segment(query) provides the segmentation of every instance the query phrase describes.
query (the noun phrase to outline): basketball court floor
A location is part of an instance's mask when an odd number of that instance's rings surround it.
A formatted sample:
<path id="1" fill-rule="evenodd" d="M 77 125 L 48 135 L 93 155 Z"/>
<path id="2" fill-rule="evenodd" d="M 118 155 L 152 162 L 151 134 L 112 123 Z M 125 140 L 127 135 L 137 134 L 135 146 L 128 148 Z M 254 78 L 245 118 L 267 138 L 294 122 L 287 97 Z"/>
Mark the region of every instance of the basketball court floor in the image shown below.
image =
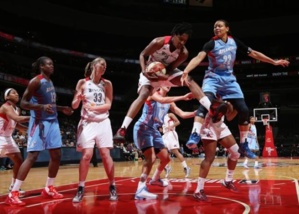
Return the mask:
<path id="1" fill-rule="evenodd" d="M 141 172 L 142 162 L 138 161 L 115 162 L 116 183 L 119 197 L 118 201 L 109 201 L 108 182 L 102 164 L 97 167 L 90 166 L 85 195 L 81 203 L 72 203 L 72 199 L 76 194 L 78 178 L 78 165 L 67 165 L 61 166 L 55 183 L 58 191 L 64 194 L 64 199 L 53 200 L 41 198 L 40 193 L 45 184 L 47 175 L 47 167 L 32 168 L 22 187 L 26 192 L 25 197 L 21 199 L 27 204 L 23 207 L 15 207 L 3 204 L 8 192 L 8 187 L 11 181 L 12 171 L 10 170 L 0 172 L 0 214 L 56 214 L 63 213 L 78 214 L 82 213 L 87 214 L 100 213 L 127 214 L 183 214 L 219 214 L 259 213 L 264 214 L 299 213 L 299 187 L 298 183 L 299 173 L 299 159 L 283 158 L 260 158 L 260 169 L 253 169 L 253 163 L 249 162 L 249 169 L 245 169 L 242 165 L 243 159 L 239 160 L 235 175 L 235 184 L 239 189 L 239 193 L 234 193 L 221 186 L 221 179 L 225 177 L 226 167 L 226 157 L 217 157 L 210 171 L 205 187 L 205 192 L 212 202 L 208 203 L 196 201 L 192 195 L 196 188 L 199 166 L 203 158 L 191 158 L 185 159 L 191 168 L 190 178 L 184 178 L 183 168 L 175 157 L 171 162 L 172 170 L 168 179 L 170 183 L 169 187 L 148 186 L 150 192 L 158 194 L 159 198 L 155 200 L 135 200 L 134 196 Z M 164 171 L 160 176 L 164 178 Z M 157 167 L 156 163 L 152 171 Z"/>

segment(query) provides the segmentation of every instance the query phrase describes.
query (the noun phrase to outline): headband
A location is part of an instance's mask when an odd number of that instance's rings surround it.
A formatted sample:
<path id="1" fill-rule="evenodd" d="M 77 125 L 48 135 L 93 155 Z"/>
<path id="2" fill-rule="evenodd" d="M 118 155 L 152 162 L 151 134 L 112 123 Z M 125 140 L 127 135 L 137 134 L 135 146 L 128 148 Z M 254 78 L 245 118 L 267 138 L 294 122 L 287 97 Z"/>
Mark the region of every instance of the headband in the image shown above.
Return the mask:
<path id="1" fill-rule="evenodd" d="M 13 90 L 13 88 L 9 88 L 5 91 L 4 96 L 5 101 L 7 97 L 11 90 Z"/>

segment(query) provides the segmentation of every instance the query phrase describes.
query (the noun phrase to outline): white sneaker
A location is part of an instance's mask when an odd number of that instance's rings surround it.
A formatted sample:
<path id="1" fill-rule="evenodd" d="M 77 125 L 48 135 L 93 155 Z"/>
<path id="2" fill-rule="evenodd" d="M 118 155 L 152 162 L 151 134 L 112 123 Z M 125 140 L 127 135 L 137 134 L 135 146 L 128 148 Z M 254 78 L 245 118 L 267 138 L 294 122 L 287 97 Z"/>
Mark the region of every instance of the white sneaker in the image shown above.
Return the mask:
<path id="1" fill-rule="evenodd" d="M 150 180 L 149 184 L 151 185 L 155 185 L 164 187 L 168 186 L 169 182 L 168 184 L 168 181 L 160 179 L 156 180 Z"/>
<path id="2" fill-rule="evenodd" d="M 145 187 L 141 188 L 143 189 L 137 190 L 137 192 L 135 194 L 135 199 L 138 200 L 144 200 L 157 199 L 158 195 L 156 194 L 154 194 L 147 191 L 149 190 Z"/>
<path id="3" fill-rule="evenodd" d="M 165 176 L 167 179 L 169 175 L 172 170 L 172 167 L 170 166 L 166 166 L 168 167 L 165 167 L 164 171 L 165 169 Z"/>
<path id="4" fill-rule="evenodd" d="M 190 167 L 186 167 L 185 169 L 184 167 L 185 178 L 189 177 L 191 170 L 191 168 Z"/>
<path id="5" fill-rule="evenodd" d="M 247 169 L 249 169 L 248 165 L 243 163 L 243 167 Z"/>

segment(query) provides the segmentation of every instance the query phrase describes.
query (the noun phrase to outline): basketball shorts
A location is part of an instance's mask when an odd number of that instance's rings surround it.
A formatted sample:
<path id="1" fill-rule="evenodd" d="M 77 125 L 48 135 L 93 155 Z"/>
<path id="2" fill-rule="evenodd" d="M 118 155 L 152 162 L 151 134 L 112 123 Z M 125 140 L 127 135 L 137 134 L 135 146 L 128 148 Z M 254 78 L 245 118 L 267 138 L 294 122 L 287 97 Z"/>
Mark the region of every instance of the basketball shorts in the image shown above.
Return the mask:
<path id="1" fill-rule="evenodd" d="M 108 118 L 107 118 L 99 122 L 93 121 L 88 121 L 84 119 L 81 119 L 78 125 L 77 132 L 77 151 L 81 152 L 83 148 L 84 149 L 90 148 L 94 148 L 94 144 L 98 148 L 113 148 L 113 136 L 110 119 Z"/>
<path id="2" fill-rule="evenodd" d="M 165 145 L 169 151 L 174 149 L 178 149 L 180 148 L 178 136 L 176 131 L 169 131 L 165 133 L 164 133 L 163 137 L 162 135 L 163 141 Z"/>
<path id="3" fill-rule="evenodd" d="M 36 120 L 34 118 L 30 118 L 28 132 L 28 137 L 27 150 L 28 152 L 35 151 L 42 151 L 46 149 L 50 149 L 61 148 L 62 144 L 60 129 L 59 125 L 58 120 L 52 120 L 48 121 Z"/>
<path id="4" fill-rule="evenodd" d="M 165 146 L 160 132 L 152 127 L 150 127 L 143 123 L 137 122 L 134 126 L 133 133 L 134 143 L 138 149 L 142 149 L 141 150 L 149 147 L 153 147 L 159 149 L 165 148 Z"/>
<path id="5" fill-rule="evenodd" d="M 203 92 L 211 92 L 215 95 L 217 94 L 221 96 L 222 99 L 233 99 L 244 98 L 244 96 L 239 84 L 236 80 L 236 78 L 233 74 L 229 75 L 220 75 L 213 72 L 209 72 L 205 74 L 203 81 L 202 88 Z"/>
<path id="6" fill-rule="evenodd" d="M 0 136 L 0 157 L 6 157 L 8 153 L 9 154 L 14 153 L 19 153 L 20 151 L 20 150 L 18 146 L 14 140 L 11 136 L 8 137 Z"/>
<path id="7" fill-rule="evenodd" d="M 203 126 L 202 126 L 200 134 L 201 138 L 201 139 L 208 140 L 213 140 L 217 141 L 226 137 L 230 135 L 231 135 L 231 133 L 229 129 L 223 121 L 220 121 L 216 123 L 212 123 L 212 121 L 211 120 L 207 127 Z"/>

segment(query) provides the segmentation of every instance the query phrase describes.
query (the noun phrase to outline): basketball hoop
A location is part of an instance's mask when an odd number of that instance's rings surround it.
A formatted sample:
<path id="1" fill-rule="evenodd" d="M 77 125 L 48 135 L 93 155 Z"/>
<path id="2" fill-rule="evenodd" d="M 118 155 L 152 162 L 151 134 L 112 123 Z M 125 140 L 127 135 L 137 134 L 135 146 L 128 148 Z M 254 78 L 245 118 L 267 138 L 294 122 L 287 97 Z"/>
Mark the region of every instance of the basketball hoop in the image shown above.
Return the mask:
<path id="1" fill-rule="evenodd" d="M 264 126 L 269 125 L 269 121 L 268 123 L 269 119 L 267 118 L 263 118 L 262 121 Z"/>
<path id="2" fill-rule="evenodd" d="M 263 114 L 261 115 L 261 119 L 262 121 L 264 126 L 269 125 L 270 115 L 268 114 Z"/>

